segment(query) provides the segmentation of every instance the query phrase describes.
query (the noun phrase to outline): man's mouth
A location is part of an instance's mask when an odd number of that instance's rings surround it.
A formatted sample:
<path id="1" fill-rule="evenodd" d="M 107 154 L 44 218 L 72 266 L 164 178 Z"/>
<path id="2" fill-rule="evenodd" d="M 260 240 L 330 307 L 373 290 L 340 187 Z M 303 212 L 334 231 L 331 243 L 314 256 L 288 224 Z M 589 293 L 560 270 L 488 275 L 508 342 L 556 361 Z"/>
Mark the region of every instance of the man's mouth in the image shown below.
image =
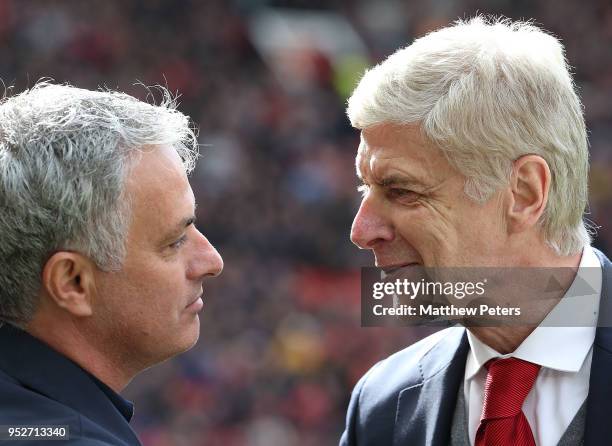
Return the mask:
<path id="1" fill-rule="evenodd" d="M 187 304 L 185 308 L 188 309 L 193 309 L 197 311 L 199 311 L 203 305 L 203 293 L 199 295 L 189 303 Z"/>

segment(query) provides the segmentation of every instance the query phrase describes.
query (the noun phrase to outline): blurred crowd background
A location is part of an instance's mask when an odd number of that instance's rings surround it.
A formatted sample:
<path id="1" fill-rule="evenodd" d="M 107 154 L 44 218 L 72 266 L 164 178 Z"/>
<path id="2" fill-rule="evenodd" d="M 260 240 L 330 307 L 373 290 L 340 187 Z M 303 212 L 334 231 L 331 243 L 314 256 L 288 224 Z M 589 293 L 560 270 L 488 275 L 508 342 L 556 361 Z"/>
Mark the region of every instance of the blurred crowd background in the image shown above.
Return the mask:
<path id="1" fill-rule="evenodd" d="M 363 70 L 424 33 L 477 12 L 503 15 L 515 19 L 533 19 L 563 40 L 584 103 L 589 129 L 592 162 L 590 220 L 601 226 L 595 245 L 612 253 L 612 67 L 612 4 L 607 0 L 572 1 L 538 0 L 385 1 L 367 0 L 251 1 L 75 0 L 58 1 L 0 0 L 0 78 L 17 92 L 44 77 L 86 88 L 109 87 L 145 98 L 146 90 L 135 83 L 164 85 L 180 94 L 180 108 L 199 126 L 202 157 L 191 180 L 199 203 L 198 226 L 222 253 L 226 266 L 221 277 L 206 284 L 200 341 L 193 350 L 139 376 L 124 393 L 137 404 L 133 425 L 146 446 L 185 445 L 321 446 L 338 444 L 350 392 L 357 379 L 375 362 L 428 333 L 424 328 L 360 328 L 359 267 L 372 264 L 370 254 L 359 252 L 348 239 L 351 222 L 359 203 L 353 164 L 358 135 L 349 125 L 344 113 L 346 96 Z"/>

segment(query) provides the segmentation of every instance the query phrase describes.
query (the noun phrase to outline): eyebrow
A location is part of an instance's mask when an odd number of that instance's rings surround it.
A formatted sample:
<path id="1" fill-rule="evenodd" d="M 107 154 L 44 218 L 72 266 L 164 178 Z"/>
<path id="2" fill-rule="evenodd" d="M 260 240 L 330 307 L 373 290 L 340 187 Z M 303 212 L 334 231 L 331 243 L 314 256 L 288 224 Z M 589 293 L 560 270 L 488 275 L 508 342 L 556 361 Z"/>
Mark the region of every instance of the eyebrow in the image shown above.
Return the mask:
<path id="1" fill-rule="evenodd" d="M 421 182 L 415 178 L 409 176 L 393 175 L 385 177 L 380 181 L 380 185 L 384 187 L 395 185 L 421 185 Z"/>
<path id="2" fill-rule="evenodd" d="M 408 176 L 392 174 L 384 177 L 380 180 L 375 183 L 383 187 L 387 187 L 393 185 L 423 186 L 424 186 L 422 182 L 412 176 Z M 357 171 L 357 177 L 362 183 L 366 183 L 359 171 Z"/>
<path id="3" fill-rule="evenodd" d="M 179 233 L 183 231 L 183 230 L 196 222 L 195 212 L 198 206 L 197 203 L 194 203 L 194 214 L 183 218 L 173 228 L 167 232 L 165 237 L 163 238 L 164 242 L 173 238 Z"/>
<path id="4" fill-rule="evenodd" d="M 415 186 L 426 187 L 426 183 L 415 176 L 408 172 L 400 174 L 383 175 L 381 180 L 375 183 L 383 187 L 388 187 L 392 185 L 403 186 Z M 361 172 L 361 161 L 360 152 L 363 146 L 363 141 L 361 141 L 359 147 L 356 159 L 355 169 L 357 178 L 362 184 L 366 184 L 366 183 Z"/>
<path id="5" fill-rule="evenodd" d="M 163 238 L 162 244 L 173 239 L 186 228 L 195 222 L 195 216 L 189 216 L 181 219 L 179 223 L 174 226 L 173 229 L 169 230 Z"/>
<path id="6" fill-rule="evenodd" d="M 176 230 L 173 232 L 178 232 L 194 223 L 196 219 L 195 216 L 188 216 L 190 217 L 183 218 L 180 222 L 176 227 Z"/>

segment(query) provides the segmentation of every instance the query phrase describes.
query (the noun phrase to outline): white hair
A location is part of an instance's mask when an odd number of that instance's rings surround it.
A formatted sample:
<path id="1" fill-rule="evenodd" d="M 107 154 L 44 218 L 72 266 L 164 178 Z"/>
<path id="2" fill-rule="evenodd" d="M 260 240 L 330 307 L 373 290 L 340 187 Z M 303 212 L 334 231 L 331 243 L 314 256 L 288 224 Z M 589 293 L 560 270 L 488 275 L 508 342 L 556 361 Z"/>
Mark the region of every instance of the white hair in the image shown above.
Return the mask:
<path id="1" fill-rule="evenodd" d="M 182 159 L 187 173 L 193 169 L 198 151 L 197 139 L 188 118 L 176 110 L 176 104 L 167 90 L 160 88 L 163 98 L 159 105 L 148 104 L 123 93 L 108 91 L 93 91 L 42 82 L 22 93 L 2 100 L 0 107 L 0 319 L 22 327 L 30 320 L 36 308 L 44 263 L 55 251 L 71 249 L 87 255 L 103 270 L 111 271 L 120 269 L 125 255 L 125 244 L 130 216 L 129 198 L 124 193 L 125 178 L 138 155 L 146 147 L 169 145 L 175 148 Z"/>
<path id="2" fill-rule="evenodd" d="M 467 21 L 461 21 L 420 38 L 365 73 L 349 100 L 347 113 L 353 126 L 362 129 L 382 123 L 418 124 L 426 138 L 441 149 L 451 164 L 466 177 L 465 192 L 473 201 L 484 202 L 498 189 L 509 183 L 513 161 L 526 154 L 538 154 L 548 163 L 552 177 L 547 206 L 539 222 L 546 242 L 559 256 L 577 253 L 591 241 L 583 219 L 588 197 L 588 146 L 582 106 L 574 88 L 562 45 L 557 39 L 530 23 L 477 17 Z"/>

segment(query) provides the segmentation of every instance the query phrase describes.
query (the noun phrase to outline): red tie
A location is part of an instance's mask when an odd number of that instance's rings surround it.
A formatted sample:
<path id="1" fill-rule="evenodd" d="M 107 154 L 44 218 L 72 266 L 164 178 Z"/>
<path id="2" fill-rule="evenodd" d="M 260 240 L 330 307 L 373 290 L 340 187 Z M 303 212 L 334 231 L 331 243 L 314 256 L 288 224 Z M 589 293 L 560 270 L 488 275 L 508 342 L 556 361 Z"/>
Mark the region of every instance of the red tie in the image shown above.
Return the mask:
<path id="1" fill-rule="evenodd" d="M 485 386 L 485 393 L 483 410 L 475 441 L 475 446 L 535 446 L 535 441 L 529 424 L 522 410 L 522 406 L 537 377 L 540 366 L 517 358 L 496 359 L 487 363 L 488 373 Z"/>

